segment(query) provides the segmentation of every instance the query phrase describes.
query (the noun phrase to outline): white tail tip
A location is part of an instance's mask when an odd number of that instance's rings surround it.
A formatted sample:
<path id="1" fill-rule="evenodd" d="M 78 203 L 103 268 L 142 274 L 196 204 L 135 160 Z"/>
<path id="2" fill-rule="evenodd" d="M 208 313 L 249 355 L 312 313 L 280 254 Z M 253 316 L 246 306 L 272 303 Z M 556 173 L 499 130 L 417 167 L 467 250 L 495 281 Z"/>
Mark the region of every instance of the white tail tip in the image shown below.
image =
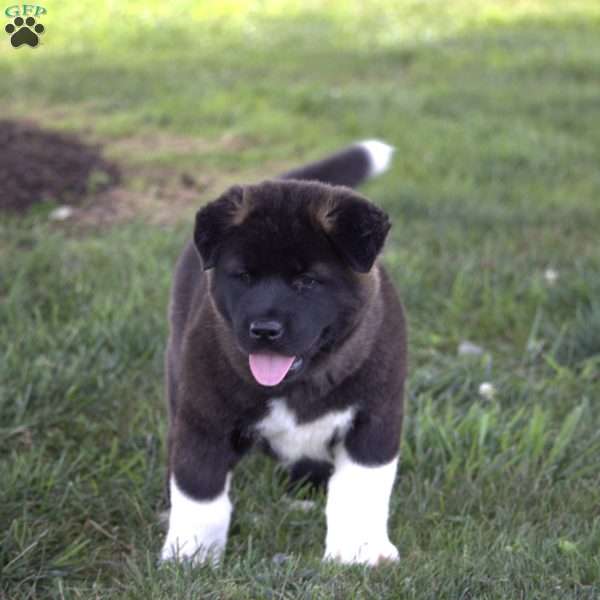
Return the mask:
<path id="1" fill-rule="evenodd" d="M 394 147 L 379 140 L 367 140 L 359 142 L 358 145 L 362 147 L 365 150 L 369 157 L 371 168 L 370 166 L 369 177 L 377 176 L 384 172 L 389 168 L 395 149 Z"/>

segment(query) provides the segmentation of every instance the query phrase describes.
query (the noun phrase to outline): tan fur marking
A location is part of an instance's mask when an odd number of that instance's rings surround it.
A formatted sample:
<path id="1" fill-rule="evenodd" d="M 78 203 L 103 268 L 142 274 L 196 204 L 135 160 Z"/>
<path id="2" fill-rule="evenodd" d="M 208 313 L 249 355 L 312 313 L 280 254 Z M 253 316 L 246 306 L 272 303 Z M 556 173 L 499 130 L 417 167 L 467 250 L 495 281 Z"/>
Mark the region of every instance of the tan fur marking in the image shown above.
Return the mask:
<path id="1" fill-rule="evenodd" d="M 231 216 L 231 224 L 235 226 L 241 225 L 246 219 L 252 211 L 254 204 L 248 191 L 246 187 L 243 187 L 242 197 L 239 203 L 238 203 Z"/>
<path id="2" fill-rule="evenodd" d="M 336 196 L 334 193 L 329 193 L 325 198 L 319 197 L 311 206 L 311 211 L 317 225 L 321 227 L 326 233 L 330 233 L 333 229 L 335 224 L 335 218 L 330 213 L 337 207 Z"/>
<path id="3" fill-rule="evenodd" d="M 372 269 L 368 273 L 362 274 L 356 274 L 366 291 L 366 296 L 369 302 L 379 294 L 381 285 L 380 267 L 378 263 L 376 262 Z"/>
<path id="4" fill-rule="evenodd" d="M 339 381 L 359 368 L 369 355 L 378 335 L 384 312 L 383 299 L 380 289 L 381 285 L 380 266 L 376 263 L 369 273 L 355 275 L 363 288 L 364 298 L 364 305 L 356 316 L 357 326 L 353 332 L 336 351 L 330 355 L 327 361 L 314 370 L 312 380 L 323 396 L 336 386 Z M 326 373 L 335 374 L 335 379 L 333 383 Z"/>

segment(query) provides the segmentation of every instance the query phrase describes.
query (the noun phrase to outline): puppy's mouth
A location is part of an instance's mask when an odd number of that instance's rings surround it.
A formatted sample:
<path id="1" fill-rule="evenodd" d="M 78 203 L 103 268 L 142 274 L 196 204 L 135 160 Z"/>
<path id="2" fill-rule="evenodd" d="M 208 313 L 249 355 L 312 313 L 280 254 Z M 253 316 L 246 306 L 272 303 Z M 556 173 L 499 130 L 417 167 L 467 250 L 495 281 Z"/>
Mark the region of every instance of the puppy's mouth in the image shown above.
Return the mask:
<path id="1" fill-rule="evenodd" d="M 249 356 L 249 364 L 252 375 L 258 383 L 264 386 L 275 386 L 282 382 L 287 375 L 296 372 L 301 368 L 303 361 L 302 357 L 288 356 L 271 353 L 251 353 Z"/>

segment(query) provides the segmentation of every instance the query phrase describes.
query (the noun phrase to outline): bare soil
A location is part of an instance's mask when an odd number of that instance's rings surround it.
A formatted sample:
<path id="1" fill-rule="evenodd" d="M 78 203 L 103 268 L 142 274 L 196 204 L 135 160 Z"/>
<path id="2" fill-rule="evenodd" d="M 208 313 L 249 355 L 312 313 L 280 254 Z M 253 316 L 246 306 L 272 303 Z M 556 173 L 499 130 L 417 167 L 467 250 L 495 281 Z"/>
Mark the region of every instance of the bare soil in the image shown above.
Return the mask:
<path id="1" fill-rule="evenodd" d="M 32 123 L 7 120 L 0 120 L 0 211 L 9 211 L 13 213 L 24 213 L 36 204 L 51 201 L 61 204 L 80 205 L 88 194 L 105 191 L 119 183 L 121 176 L 120 170 L 117 165 L 104 159 L 99 146 L 94 146 L 84 143 L 74 136 L 45 130 Z"/>

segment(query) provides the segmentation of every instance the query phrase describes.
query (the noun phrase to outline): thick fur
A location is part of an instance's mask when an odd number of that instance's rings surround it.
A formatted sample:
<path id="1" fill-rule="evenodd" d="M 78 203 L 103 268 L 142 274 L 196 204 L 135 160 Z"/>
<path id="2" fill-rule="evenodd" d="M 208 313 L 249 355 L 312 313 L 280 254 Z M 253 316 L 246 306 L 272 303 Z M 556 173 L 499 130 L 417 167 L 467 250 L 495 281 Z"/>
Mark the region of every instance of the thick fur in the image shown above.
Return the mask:
<path id="1" fill-rule="evenodd" d="M 373 172 L 373 157 L 365 147 L 355 146 L 317 163 L 288 173 L 279 179 L 254 185 L 235 186 L 198 212 L 193 240 L 187 244 L 177 264 L 169 312 L 171 326 L 166 359 L 166 384 L 170 415 L 168 446 L 168 481 L 179 497 L 196 501 L 200 510 L 214 500 L 227 504 L 226 481 L 237 461 L 257 442 L 262 442 L 272 453 L 290 467 L 293 478 L 310 478 L 313 464 L 316 479 L 341 481 L 335 464 L 345 473 L 368 473 L 359 477 L 369 482 L 387 464 L 377 506 L 387 506 L 400 442 L 406 357 L 405 325 L 402 307 L 386 270 L 376 262 L 391 224 L 384 212 L 351 189 L 331 184 L 356 184 Z M 258 385 L 248 366 L 248 354 L 265 351 L 302 358 L 301 364 L 274 387 Z M 378 540 L 364 541 L 354 549 L 328 548 L 328 558 L 353 556 L 356 562 L 375 564 L 378 558 L 396 558 L 386 533 L 378 532 Z M 276 340 L 255 339 L 249 332 L 249 324 L 265 317 L 281 324 L 284 334 Z M 171 526 L 163 558 L 177 556 L 177 541 L 194 534 L 179 535 Z M 336 486 L 335 504 L 351 483 Z M 197 545 L 202 558 L 208 555 L 200 540 Z M 344 530 L 343 522 L 331 517 L 338 530 Z M 193 505 L 180 499 L 186 511 Z M 227 530 L 228 521 L 217 528 Z M 359 510 L 369 510 L 367 501 Z"/>

